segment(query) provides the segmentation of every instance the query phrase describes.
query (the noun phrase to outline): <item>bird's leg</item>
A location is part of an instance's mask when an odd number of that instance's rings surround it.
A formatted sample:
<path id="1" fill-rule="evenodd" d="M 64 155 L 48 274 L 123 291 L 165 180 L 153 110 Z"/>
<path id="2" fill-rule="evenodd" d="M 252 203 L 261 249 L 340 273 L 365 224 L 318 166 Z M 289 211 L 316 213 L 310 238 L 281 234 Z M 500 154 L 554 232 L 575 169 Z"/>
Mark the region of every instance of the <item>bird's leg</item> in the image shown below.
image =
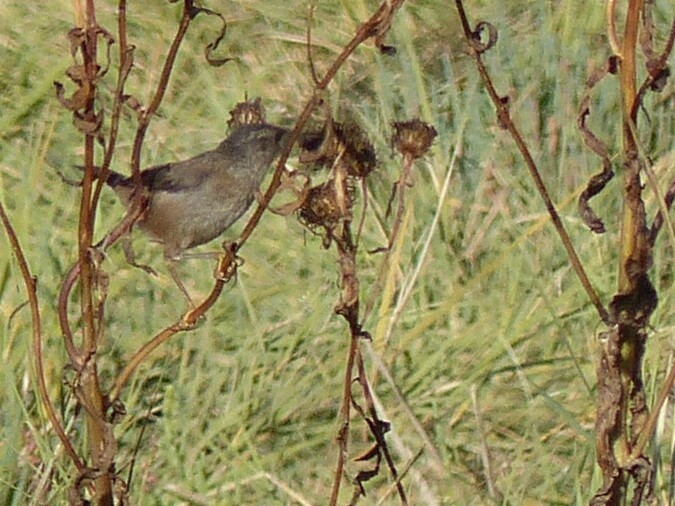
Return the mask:
<path id="1" fill-rule="evenodd" d="M 125 258 L 128 263 L 133 266 L 139 268 L 152 275 L 157 277 L 157 272 L 151 267 L 147 265 L 137 263 L 135 258 L 135 254 L 131 240 L 131 233 L 125 233 L 122 238 L 122 245 Z"/>
<path id="2" fill-rule="evenodd" d="M 166 256 L 166 264 L 171 276 L 178 287 L 187 300 L 189 305 L 192 309 L 197 308 L 193 301 L 184 285 L 181 280 L 178 273 L 176 266 L 177 259 Z"/>
<path id="3" fill-rule="evenodd" d="M 205 258 L 214 259 L 219 257 L 223 253 L 216 251 L 209 252 L 199 252 L 181 253 L 181 259 L 201 259 Z"/>

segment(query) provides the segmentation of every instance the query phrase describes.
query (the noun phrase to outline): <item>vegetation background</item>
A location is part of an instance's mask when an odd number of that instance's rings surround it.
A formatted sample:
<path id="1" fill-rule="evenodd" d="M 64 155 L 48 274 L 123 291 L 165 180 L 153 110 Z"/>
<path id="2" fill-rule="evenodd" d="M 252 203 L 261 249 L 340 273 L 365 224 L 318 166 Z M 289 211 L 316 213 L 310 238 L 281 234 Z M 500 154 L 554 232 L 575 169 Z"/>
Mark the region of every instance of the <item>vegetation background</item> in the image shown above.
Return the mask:
<path id="1" fill-rule="evenodd" d="M 412 465 L 404 481 L 412 504 L 549 504 L 586 504 L 601 482 L 594 461 L 595 364 L 598 317 L 583 292 L 510 138 L 500 129 L 460 35 L 457 14 L 449 1 L 405 2 L 385 42 L 397 48 L 396 56 L 382 56 L 372 44 L 360 47 L 332 84 L 328 98 L 337 119 L 357 121 L 378 149 L 379 168 L 368 180 L 368 204 L 358 266 L 363 293 L 369 294 L 381 257 L 367 252 L 386 243 L 384 210 L 402 164 L 390 147 L 391 123 L 418 117 L 434 126 L 439 134 L 429 155 L 415 165 L 414 185 L 408 191 L 402 246 L 394 251 L 384 287 L 364 328 L 373 336 L 366 358 L 381 417 L 393 423 L 388 439 L 400 470 Z M 324 504 L 329 494 L 337 452 L 335 441 L 349 335 L 342 320 L 332 313 L 338 297 L 336 256 L 292 217 L 267 213 L 241 254 L 246 262 L 206 319 L 194 332 L 177 336 L 151 355 L 122 395 L 128 413 L 117 428 L 120 467 L 126 471 L 135 459 L 131 493 L 135 504 Z M 0 193 L 36 276 L 43 313 L 50 390 L 66 421 L 74 419 L 63 377 L 64 356 L 54 309 L 63 275 L 76 257 L 77 190 L 62 183 L 56 170 L 76 176 L 83 143 L 68 114 L 55 100 L 53 83 L 71 63 L 66 35 L 74 23 L 71 2 L 0 2 Z M 606 300 L 615 290 L 620 185 L 617 179 L 593 202 L 609 231 L 600 237 L 589 232 L 576 213 L 576 199 L 600 161 L 584 148 L 576 127 L 577 109 L 588 73 L 608 57 L 603 6 L 574 0 L 566 1 L 470 2 L 469 15 L 495 24 L 500 41 L 485 57 L 499 89 L 512 97 L 511 114 L 522 129 L 594 285 Z M 204 5 L 225 15 L 229 29 L 221 53 L 237 60 L 215 69 L 204 62 L 203 49 L 219 29 L 217 18 L 199 16 L 190 28 L 158 117 L 151 123 L 143 154 L 143 166 L 184 158 L 215 146 L 226 134 L 229 108 L 246 97 L 262 97 L 270 122 L 290 126 L 313 90 L 306 57 L 307 1 L 210 1 Z M 46 430 L 31 380 L 30 319 L 23 287 L 8 245 L 0 248 L 0 348 L 2 367 L 0 394 L 0 504 L 30 504 L 40 480 L 52 476 L 51 501 L 62 501 L 69 478 L 60 447 Z M 163 266 L 159 248 L 136 235 L 141 261 L 157 266 L 162 275 L 155 279 L 126 264 L 119 248 L 111 249 L 104 265 L 110 276 L 103 377 L 113 377 L 132 352 L 182 312 L 184 303 Z M 129 39 L 138 49 L 128 91 L 144 102 L 150 94 L 175 28 L 179 7 L 163 2 L 129 3 Z M 653 395 L 670 366 L 674 332 L 672 249 L 663 235 L 656 244 L 653 275 L 660 297 L 645 357 L 645 382 Z M 312 26 L 315 64 L 321 74 L 377 2 L 317 2 Z M 650 95 L 642 134 L 662 184 L 673 179 L 673 81 L 660 95 Z M 672 500 L 675 439 L 670 400 L 666 406 L 651 450 L 659 498 Z M 615 151 L 620 141 L 618 88 L 611 78 L 601 82 L 592 99 L 591 125 Z M 209 289 L 213 265 L 192 260 L 182 267 L 193 294 Z M 384 466 L 360 504 L 397 503 Z M 123 123 L 114 169 L 127 171 L 134 122 L 131 114 Z M 98 232 L 100 238 L 124 213 L 109 191 L 102 200 Z M 352 458 L 369 447 L 367 427 L 358 420 L 353 423 Z M 114 32 L 116 5 L 97 5 L 99 23 Z M 657 2 L 656 25 L 670 24 L 667 2 Z M 652 193 L 646 192 L 648 217 L 658 208 Z M 348 472 L 353 478 L 360 466 L 351 459 Z M 345 485 L 343 503 L 352 493 Z"/>

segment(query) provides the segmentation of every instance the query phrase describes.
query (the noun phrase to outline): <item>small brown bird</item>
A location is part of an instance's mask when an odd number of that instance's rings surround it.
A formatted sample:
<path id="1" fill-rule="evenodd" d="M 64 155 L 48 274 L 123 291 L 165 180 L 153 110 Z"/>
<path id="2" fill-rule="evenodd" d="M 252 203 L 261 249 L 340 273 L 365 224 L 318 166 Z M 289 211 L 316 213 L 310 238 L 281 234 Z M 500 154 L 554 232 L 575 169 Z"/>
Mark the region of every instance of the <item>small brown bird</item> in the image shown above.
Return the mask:
<path id="1" fill-rule="evenodd" d="M 283 147 L 289 131 L 283 128 L 267 124 L 245 124 L 238 127 L 216 148 L 183 161 L 151 167 L 141 172 L 141 182 L 150 194 L 148 206 L 137 222 L 140 228 L 155 240 L 163 244 L 164 252 L 172 276 L 183 293 L 190 298 L 178 277 L 173 264 L 186 250 L 208 242 L 219 236 L 239 218 L 250 206 L 268 169 Z M 111 171 L 106 181 L 126 206 L 131 204 L 135 186 L 133 179 Z"/>

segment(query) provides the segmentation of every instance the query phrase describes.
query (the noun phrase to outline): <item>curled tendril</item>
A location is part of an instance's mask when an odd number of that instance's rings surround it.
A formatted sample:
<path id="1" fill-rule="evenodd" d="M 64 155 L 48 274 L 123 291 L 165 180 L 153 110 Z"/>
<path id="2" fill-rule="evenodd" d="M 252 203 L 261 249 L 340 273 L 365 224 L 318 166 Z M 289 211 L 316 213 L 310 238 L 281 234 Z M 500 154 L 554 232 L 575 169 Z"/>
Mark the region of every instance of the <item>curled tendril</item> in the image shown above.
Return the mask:
<path id="1" fill-rule="evenodd" d="M 498 32 L 494 25 L 486 21 L 482 21 L 477 24 L 475 28 L 471 33 L 471 38 L 470 42 L 473 49 L 479 53 L 484 53 L 495 45 L 498 40 Z M 484 30 L 487 30 L 488 36 L 487 41 L 483 42 L 482 37 Z"/>
<path id="2" fill-rule="evenodd" d="M 578 202 L 578 210 L 583 221 L 593 233 L 601 234 L 605 232 L 604 222 L 595 214 L 589 203 L 590 199 L 600 193 L 614 176 L 611 165 L 608 148 L 605 143 L 592 132 L 587 125 L 587 118 L 590 113 L 590 105 L 591 91 L 606 75 L 615 73 L 618 67 L 618 59 L 614 56 L 608 59 L 602 67 L 595 70 L 587 80 L 584 95 L 581 102 L 577 119 L 577 126 L 582 136 L 584 144 L 602 160 L 602 171 L 591 177 L 586 187 L 580 196 Z"/>

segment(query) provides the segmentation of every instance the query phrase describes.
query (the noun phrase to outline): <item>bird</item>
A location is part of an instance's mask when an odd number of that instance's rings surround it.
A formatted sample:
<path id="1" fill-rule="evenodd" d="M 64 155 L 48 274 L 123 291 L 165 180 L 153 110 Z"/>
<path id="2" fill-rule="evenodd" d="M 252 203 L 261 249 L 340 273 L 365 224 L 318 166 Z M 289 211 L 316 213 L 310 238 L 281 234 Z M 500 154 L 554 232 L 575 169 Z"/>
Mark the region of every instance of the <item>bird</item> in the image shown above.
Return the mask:
<path id="1" fill-rule="evenodd" d="M 265 123 L 239 125 L 214 149 L 201 153 L 186 160 L 154 166 L 140 171 L 140 182 L 148 197 L 148 205 L 135 224 L 152 239 L 162 244 L 169 271 L 181 291 L 192 305 L 192 300 L 177 274 L 174 263 L 185 255 L 186 250 L 209 242 L 224 233 L 251 205 L 266 173 L 274 160 L 280 153 L 290 133 L 288 129 Z M 109 171 L 105 183 L 113 189 L 119 199 L 128 209 L 131 205 L 137 186 L 133 179 L 114 171 Z M 134 265 L 153 272 L 149 267 L 136 264 L 132 254 L 126 257 Z"/>

